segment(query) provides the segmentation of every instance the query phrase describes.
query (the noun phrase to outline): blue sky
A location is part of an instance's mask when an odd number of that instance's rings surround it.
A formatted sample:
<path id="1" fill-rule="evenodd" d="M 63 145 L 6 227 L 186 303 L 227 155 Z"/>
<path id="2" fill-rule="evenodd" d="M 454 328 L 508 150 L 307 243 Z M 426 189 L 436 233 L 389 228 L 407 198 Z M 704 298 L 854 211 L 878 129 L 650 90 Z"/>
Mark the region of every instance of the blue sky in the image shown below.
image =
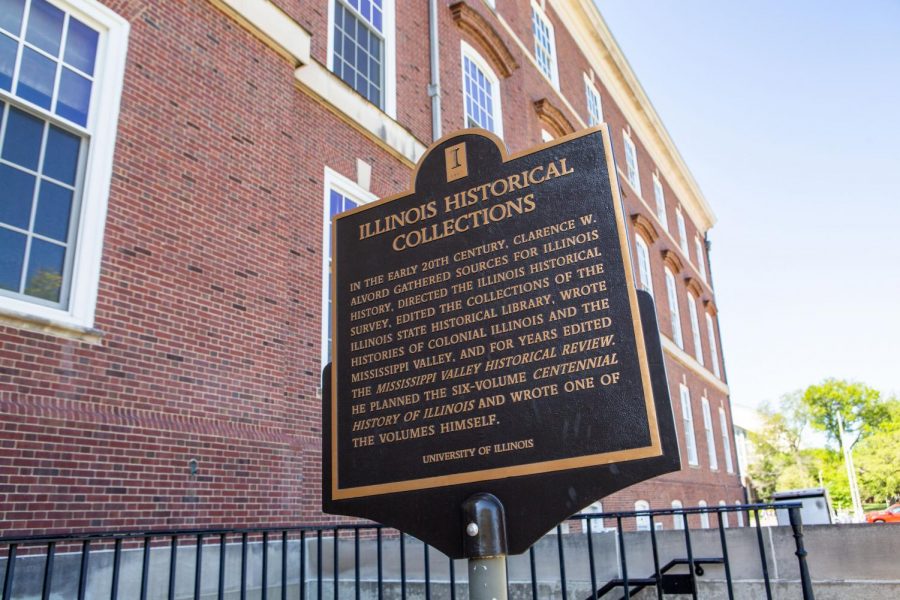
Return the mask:
<path id="1" fill-rule="evenodd" d="M 855 3 L 766 0 L 750 3 L 703 0 L 596 0 L 600 10 L 719 219 L 710 233 L 712 269 L 732 402 L 753 406 L 829 377 L 859 380 L 888 393 L 900 393 L 900 0 L 865 0 Z"/>

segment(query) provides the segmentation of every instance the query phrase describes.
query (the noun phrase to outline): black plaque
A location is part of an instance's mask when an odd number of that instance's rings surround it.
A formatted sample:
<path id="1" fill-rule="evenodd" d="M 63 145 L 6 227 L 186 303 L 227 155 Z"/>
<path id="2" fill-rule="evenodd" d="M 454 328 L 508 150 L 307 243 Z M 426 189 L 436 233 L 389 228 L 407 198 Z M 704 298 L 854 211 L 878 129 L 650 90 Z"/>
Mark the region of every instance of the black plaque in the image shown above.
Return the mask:
<path id="1" fill-rule="evenodd" d="M 453 556 L 461 556 L 460 503 L 475 491 L 497 494 L 507 509 L 510 552 L 521 552 L 553 525 L 597 498 L 647 478 L 680 467 L 652 302 L 636 290 L 607 131 L 595 128 L 519 156 L 507 157 L 502 142 L 484 131 L 468 132 L 437 142 L 419 163 L 412 191 L 338 215 L 333 223 L 332 362 L 324 386 L 324 505 L 327 512 L 368 517 L 402 529 Z"/>

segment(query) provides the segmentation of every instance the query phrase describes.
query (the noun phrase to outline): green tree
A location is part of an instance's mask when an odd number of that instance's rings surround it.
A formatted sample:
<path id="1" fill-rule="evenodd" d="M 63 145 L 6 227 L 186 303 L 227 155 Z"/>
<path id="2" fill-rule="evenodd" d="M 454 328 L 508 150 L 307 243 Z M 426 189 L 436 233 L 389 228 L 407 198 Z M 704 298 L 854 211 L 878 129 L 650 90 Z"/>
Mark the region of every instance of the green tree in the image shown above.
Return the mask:
<path id="1" fill-rule="evenodd" d="M 838 449 L 844 449 L 840 434 L 839 420 L 842 419 L 846 442 L 852 447 L 857 442 L 876 431 L 880 423 L 888 417 L 886 406 L 881 400 L 879 392 L 860 383 L 834 379 L 827 379 L 821 383 L 808 387 L 803 394 L 802 401 L 807 411 L 811 426 L 825 432 L 828 440 L 837 444 Z"/>
<path id="2" fill-rule="evenodd" d="M 887 418 L 880 422 L 877 431 L 866 437 L 857 445 L 854 451 L 860 486 L 861 496 L 872 501 L 886 503 L 900 497 L 900 399 L 891 399 L 884 403 Z"/>
<path id="3" fill-rule="evenodd" d="M 802 435 L 807 419 L 801 396 L 798 392 L 783 396 L 775 408 L 765 404 L 760 411 L 763 425 L 759 431 L 748 433 L 753 446 L 756 460 L 749 466 L 749 475 L 757 495 L 762 499 L 768 499 L 776 490 L 809 487 L 810 481 L 809 470 L 805 465 L 800 447 Z"/>

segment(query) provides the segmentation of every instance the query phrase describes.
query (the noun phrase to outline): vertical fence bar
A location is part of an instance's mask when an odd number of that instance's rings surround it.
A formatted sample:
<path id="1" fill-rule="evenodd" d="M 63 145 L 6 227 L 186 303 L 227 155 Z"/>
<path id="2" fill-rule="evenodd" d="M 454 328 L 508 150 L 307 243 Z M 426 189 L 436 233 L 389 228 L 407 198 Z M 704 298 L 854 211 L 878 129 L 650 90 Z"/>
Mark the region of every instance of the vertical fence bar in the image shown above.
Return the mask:
<path id="1" fill-rule="evenodd" d="M 49 600 L 51 591 L 54 565 L 56 545 L 56 542 L 51 541 L 48 545 L 47 555 L 43 577 L 41 600 Z M 4 593 L 4 600 L 8 597 Z"/>
<path id="2" fill-rule="evenodd" d="M 140 600 L 146 600 L 149 574 L 149 567 L 151 547 L 151 538 L 148 536 L 144 537 L 142 561 L 142 566 L 140 590 Z"/>
<path id="3" fill-rule="evenodd" d="M 219 562 L 218 579 L 217 600 L 224 600 L 225 582 L 225 571 L 227 547 L 226 542 L 226 533 L 221 533 L 219 541 Z"/>
<path id="4" fill-rule="evenodd" d="M 687 517 L 687 512 L 684 515 L 684 532 L 685 546 L 687 555 L 689 572 L 692 584 L 692 599 L 697 600 L 696 579 L 695 566 L 690 531 L 689 521 Z"/>
<path id="5" fill-rule="evenodd" d="M 281 538 L 282 543 L 281 568 L 281 600 L 287 600 L 287 565 L 288 543 L 288 534 L 287 530 L 283 530 Z"/>
<path id="6" fill-rule="evenodd" d="M 616 519 L 617 525 L 617 530 L 619 549 L 621 557 L 622 575 L 624 598 L 630 598 L 630 586 L 627 565 L 627 561 L 622 522 L 622 516 L 617 515 Z"/>
<path id="7" fill-rule="evenodd" d="M 334 529 L 333 554 L 333 584 L 334 588 L 333 595 L 334 600 L 339 600 L 339 591 L 338 587 L 339 583 L 339 530 L 336 526 Z"/>
<path id="8" fill-rule="evenodd" d="M 564 546 L 562 538 L 562 529 L 561 524 L 556 526 L 559 567 L 562 598 L 567 598 L 567 581 L 565 565 L 565 557 Z"/>
<path id="9" fill-rule="evenodd" d="M 649 514 L 650 524 L 650 531 L 654 572 L 654 577 L 657 596 L 658 600 L 662 600 L 663 596 L 662 585 L 662 577 L 660 571 L 657 537 L 655 531 L 654 514 Z"/>
<path id="10" fill-rule="evenodd" d="M 323 582 L 323 568 L 322 564 L 323 550 L 323 533 L 322 529 L 318 529 L 317 532 L 317 599 L 322 600 L 323 594 L 322 586 Z"/>
<path id="11" fill-rule="evenodd" d="M 248 536 L 247 532 L 243 532 L 241 536 L 241 562 L 240 585 L 240 600 L 246 600 L 247 590 L 247 563 L 248 541 Z"/>
<path id="12" fill-rule="evenodd" d="M 796 549 L 795 555 L 797 556 L 799 567 L 803 600 L 814 600 L 814 595 L 807 563 L 806 560 L 807 552 L 804 547 L 802 527 L 802 519 L 799 507 L 793 507 L 789 509 L 789 519 L 795 541 Z"/>
<path id="13" fill-rule="evenodd" d="M 203 534 L 198 534 L 196 538 L 195 566 L 194 583 L 194 600 L 200 600 L 202 577 L 202 564 L 203 542 Z"/>
<path id="14" fill-rule="evenodd" d="M 720 508 L 718 526 L 720 538 L 720 543 L 722 551 L 722 556 L 724 563 L 724 567 L 726 579 L 726 587 L 729 600 L 734 600 L 733 586 L 731 572 L 724 526 L 722 520 L 722 513 Z"/>
<path id="15" fill-rule="evenodd" d="M 407 594 L 406 569 L 405 546 L 405 535 L 401 531 L 399 538 L 400 545 L 401 583 L 401 600 L 406 600 Z"/>
<path id="16" fill-rule="evenodd" d="M 16 556 L 17 552 L 17 543 L 11 543 L 8 548 L 7 561 L 4 576 L 3 591 L 2 600 L 11 600 L 12 585 L 14 580 Z"/>
<path id="17" fill-rule="evenodd" d="M 450 589 L 450 600 L 456 600 L 455 579 L 455 563 L 453 559 L 449 557 L 449 567 Z"/>
<path id="18" fill-rule="evenodd" d="M 382 526 L 376 526 L 377 552 L 377 588 L 378 600 L 383 600 L 383 577 L 382 530 Z"/>
<path id="19" fill-rule="evenodd" d="M 423 542 L 423 554 L 424 570 L 425 600 L 431 600 L 430 571 L 429 547 L 428 544 Z"/>
<path id="20" fill-rule="evenodd" d="M 535 551 L 533 545 L 529 550 L 530 569 L 532 589 L 532 600 L 537 600 L 538 596 L 538 586 L 537 581 L 536 566 Z"/>
<path id="21" fill-rule="evenodd" d="M 355 600 L 360 600 L 360 530 L 357 525 L 354 529 L 354 567 L 355 589 Z"/>
<path id="22" fill-rule="evenodd" d="M 84 540 L 82 544 L 81 561 L 81 566 L 79 575 L 77 596 L 78 600 L 84 600 L 86 592 L 89 566 L 90 552 L 90 540 Z"/>
<path id="23" fill-rule="evenodd" d="M 763 538 L 761 530 L 761 525 L 759 515 L 759 509 L 754 509 L 758 547 L 759 550 L 767 600 L 772 600 L 772 595 L 766 555 Z"/>
<path id="24" fill-rule="evenodd" d="M 595 561 L 592 532 L 593 525 L 591 516 L 588 516 L 585 522 L 586 526 L 587 540 L 591 587 L 591 598 L 596 597 L 598 587 L 597 587 L 595 567 Z"/>
<path id="25" fill-rule="evenodd" d="M 119 579 L 121 560 L 122 538 L 116 538 L 114 545 L 114 554 L 112 575 L 110 593 L 110 600 L 117 600 L 118 596 Z"/>
<path id="26" fill-rule="evenodd" d="M 306 600 L 306 532 L 301 529 L 300 544 L 300 573 L 299 577 L 300 589 L 300 600 Z"/>
<path id="27" fill-rule="evenodd" d="M 269 535 L 268 531 L 264 531 L 262 541 L 263 545 L 262 552 L 262 577 L 261 600 L 267 600 L 268 580 L 268 557 Z"/>
<path id="28" fill-rule="evenodd" d="M 175 600 L 175 584 L 177 564 L 177 559 L 178 537 L 174 533 L 171 537 L 170 550 L 168 589 L 168 600 Z"/>

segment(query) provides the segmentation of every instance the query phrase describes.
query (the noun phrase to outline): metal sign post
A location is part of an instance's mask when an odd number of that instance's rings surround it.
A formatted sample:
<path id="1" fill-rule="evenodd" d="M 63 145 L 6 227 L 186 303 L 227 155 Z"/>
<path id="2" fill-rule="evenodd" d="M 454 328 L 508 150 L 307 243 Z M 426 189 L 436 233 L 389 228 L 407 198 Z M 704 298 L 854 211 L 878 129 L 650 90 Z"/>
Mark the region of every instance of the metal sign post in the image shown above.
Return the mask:
<path id="1" fill-rule="evenodd" d="M 463 521 L 466 525 L 464 535 L 464 547 L 468 562 L 468 583 L 470 600 L 507 600 L 508 588 L 506 565 L 507 543 L 506 538 L 505 515 L 502 503 L 493 494 L 479 493 L 467 499 L 462 505 Z"/>

